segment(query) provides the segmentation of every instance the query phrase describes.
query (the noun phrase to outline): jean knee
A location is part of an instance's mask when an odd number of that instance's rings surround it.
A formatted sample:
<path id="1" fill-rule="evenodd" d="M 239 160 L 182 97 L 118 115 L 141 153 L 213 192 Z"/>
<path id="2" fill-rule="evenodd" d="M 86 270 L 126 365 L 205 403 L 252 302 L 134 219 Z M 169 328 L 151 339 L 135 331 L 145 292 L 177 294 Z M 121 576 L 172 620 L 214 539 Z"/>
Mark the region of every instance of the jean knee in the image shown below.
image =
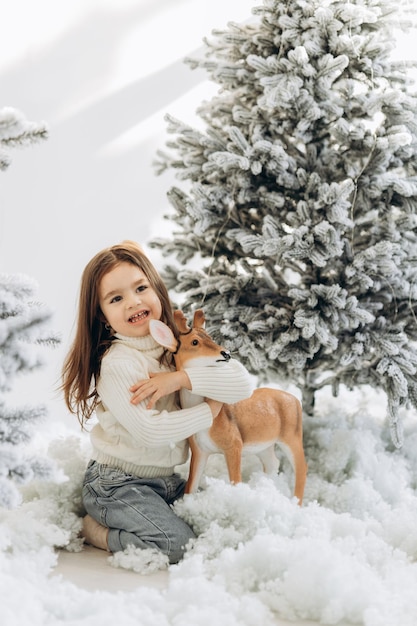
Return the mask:
<path id="1" fill-rule="evenodd" d="M 190 527 L 186 526 L 181 530 L 183 531 L 174 536 L 171 536 L 170 544 L 170 548 L 168 554 L 169 562 L 172 564 L 178 563 L 183 557 L 186 551 L 188 545 L 190 541 L 196 537 L 194 533 Z"/>

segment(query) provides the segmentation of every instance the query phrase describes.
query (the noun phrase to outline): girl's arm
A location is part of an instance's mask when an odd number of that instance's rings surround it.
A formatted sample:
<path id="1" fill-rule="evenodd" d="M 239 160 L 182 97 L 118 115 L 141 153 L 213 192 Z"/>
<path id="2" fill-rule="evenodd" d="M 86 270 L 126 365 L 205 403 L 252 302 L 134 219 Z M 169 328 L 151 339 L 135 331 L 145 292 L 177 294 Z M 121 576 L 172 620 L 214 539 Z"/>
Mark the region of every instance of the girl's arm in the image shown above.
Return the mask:
<path id="1" fill-rule="evenodd" d="M 136 405 L 140 402 L 146 400 L 148 409 L 154 408 L 155 404 L 160 398 L 180 390 L 182 388 L 191 390 L 191 384 L 188 376 L 185 371 L 172 371 L 174 372 L 149 373 L 149 378 L 138 381 L 128 389 L 132 394 L 130 401 Z"/>
<path id="2" fill-rule="evenodd" d="M 185 388 L 200 396 L 211 398 L 224 403 L 233 403 L 251 396 L 254 388 L 253 380 L 245 368 L 237 361 L 233 359 L 217 367 L 203 367 L 187 368 L 181 371 L 162 373 L 151 373 L 149 379 L 140 380 L 130 387 L 132 404 L 137 404 L 147 399 L 147 408 L 153 408 L 158 399 L 172 392 Z"/>
<path id="3" fill-rule="evenodd" d="M 240 362 L 232 358 L 231 360 L 217 367 L 213 366 L 190 367 L 185 369 L 191 384 L 191 389 L 192 393 L 201 396 L 211 398 L 224 403 L 234 403 L 247 398 L 251 396 L 255 386 L 254 379 Z"/>
<path id="4" fill-rule="evenodd" d="M 130 402 L 131 395 L 129 389 L 137 379 L 146 376 L 146 372 L 137 361 L 124 357 L 118 358 L 111 355 L 103 358 L 97 389 L 104 413 L 108 411 L 111 417 L 121 424 L 138 443 L 151 447 L 157 447 L 184 440 L 200 430 L 208 428 L 212 425 L 213 417 L 220 410 L 216 403 L 203 402 L 190 409 L 176 409 L 173 401 L 167 398 L 167 405 L 174 410 L 150 410 L 146 408 L 146 402 L 141 402 L 136 406 Z M 102 420 L 107 419 L 102 414 Z"/>

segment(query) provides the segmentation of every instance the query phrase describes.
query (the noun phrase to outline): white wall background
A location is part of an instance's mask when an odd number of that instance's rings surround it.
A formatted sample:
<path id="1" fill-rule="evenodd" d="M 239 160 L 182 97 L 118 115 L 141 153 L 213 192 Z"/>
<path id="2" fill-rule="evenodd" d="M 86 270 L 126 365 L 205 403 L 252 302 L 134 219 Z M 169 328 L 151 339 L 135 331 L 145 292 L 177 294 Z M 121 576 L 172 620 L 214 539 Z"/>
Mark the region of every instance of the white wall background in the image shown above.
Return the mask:
<path id="1" fill-rule="evenodd" d="M 12 164 L 6 172 L 0 173 L 0 272 L 28 274 L 39 283 L 38 299 L 54 310 L 53 327 L 62 334 L 62 346 L 44 353 L 49 365 L 36 373 L 23 376 L 13 387 L 21 403 L 47 402 L 55 418 L 68 418 L 62 400 L 55 392 L 63 359 L 69 345 L 75 319 L 79 280 L 85 264 L 101 248 L 128 238 L 145 244 L 168 224 L 161 219 L 168 206 L 165 194 L 174 180 L 171 174 L 156 177 L 152 164 L 157 148 L 163 148 L 167 137 L 163 116 L 167 112 L 188 121 L 211 87 L 204 72 L 191 70 L 182 59 L 202 46 L 203 37 L 232 20 L 240 22 L 249 17 L 254 0 L 54 0 L 14 0 L 2 9 L 0 25 L 0 105 L 18 108 L 31 121 L 45 120 L 49 126 L 49 139 L 35 146 L 11 152 Z M 148 251 L 159 268 L 160 259 L 155 251 Z"/>
<path id="2" fill-rule="evenodd" d="M 21 110 L 29 120 L 48 122 L 50 139 L 32 147 L 12 152 L 12 164 L 6 172 L 0 173 L 0 272 L 28 274 L 39 283 L 38 299 L 54 310 L 53 328 L 62 333 L 62 347 L 47 353 L 48 366 L 36 374 L 26 375 L 14 387 L 21 402 L 47 402 L 57 427 L 62 420 L 75 425 L 75 418 L 68 416 L 61 399 L 55 393 L 63 358 L 68 348 L 75 318 L 79 280 L 85 264 L 100 249 L 129 237 L 144 244 L 168 225 L 160 219 L 168 207 L 166 193 L 175 179 L 169 174 L 157 178 L 151 165 L 157 148 L 163 148 L 168 137 L 163 117 L 166 111 L 188 122 L 192 118 L 196 107 L 216 87 L 206 81 L 205 72 L 192 70 L 183 63 L 184 56 L 193 54 L 215 27 L 225 27 L 229 20 L 240 22 L 249 19 L 251 7 L 261 3 L 254 0 L 48 0 L 5 0 L 0 23 L 0 107 L 11 106 Z M 415 51 L 413 39 L 401 38 L 402 53 Z M 148 252 L 158 267 L 161 260 L 155 251 Z"/>

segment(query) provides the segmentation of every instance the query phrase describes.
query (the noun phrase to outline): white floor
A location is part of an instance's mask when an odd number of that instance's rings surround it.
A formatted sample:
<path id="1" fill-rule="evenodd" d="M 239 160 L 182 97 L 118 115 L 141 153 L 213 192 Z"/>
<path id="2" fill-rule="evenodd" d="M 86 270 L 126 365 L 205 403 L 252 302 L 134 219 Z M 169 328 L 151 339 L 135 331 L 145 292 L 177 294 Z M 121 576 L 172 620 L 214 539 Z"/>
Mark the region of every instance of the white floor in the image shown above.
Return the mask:
<path id="1" fill-rule="evenodd" d="M 58 564 L 54 571 L 53 575 L 61 575 L 81 588 L 91 591 L 99 590 L 113 592 L 134 590 L 138 585 L 154 587 L 162 589 L 168 585 L 168 572 L 163 570 L 154 574 L 142 575 L 130 570 L 112 567 L 108 562 L 109 553 L 86 544 L 82 552 L 75 552 L 59 551 Z"/>
<path id="2" fill-rule="evenodd" d="M 52 575 L 59 575 L 75 584 L 79 587 L 91 591 L 101 590 L 110 592 L 127 591 L 135 589 L 139 585 L 162 589 L 168 585 L 169 574 L 167 570 L 148 575 L 141 575 L 132 571 L 116 568 L 110 565 L 107 560 L 109 555 L 107 552 L 86 545 L 82 551 L 76 553 L 64 551 L 59 552 L 58 564 Z M 295 622 L 282 621 L 277 619 L 276 626 L 314 626 L 318 623 L 309 621 Z M 191 626 L 199 626 L 195 624 Z"/>

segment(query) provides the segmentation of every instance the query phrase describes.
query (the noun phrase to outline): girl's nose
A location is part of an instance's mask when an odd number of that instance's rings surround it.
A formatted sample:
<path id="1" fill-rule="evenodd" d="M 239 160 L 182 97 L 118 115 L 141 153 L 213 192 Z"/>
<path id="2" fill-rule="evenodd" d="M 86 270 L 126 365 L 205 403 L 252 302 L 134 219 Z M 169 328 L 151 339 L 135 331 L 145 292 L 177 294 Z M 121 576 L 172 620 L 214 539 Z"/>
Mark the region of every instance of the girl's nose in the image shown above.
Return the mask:
<path id="1" fill-rule="evenodd" d="M 127 307 L 130 308 L 137 306 L 141 301 L 141 298 L 140 293 L 136 292 L 135 293 L 130 295 L 127 301 Z"/>

